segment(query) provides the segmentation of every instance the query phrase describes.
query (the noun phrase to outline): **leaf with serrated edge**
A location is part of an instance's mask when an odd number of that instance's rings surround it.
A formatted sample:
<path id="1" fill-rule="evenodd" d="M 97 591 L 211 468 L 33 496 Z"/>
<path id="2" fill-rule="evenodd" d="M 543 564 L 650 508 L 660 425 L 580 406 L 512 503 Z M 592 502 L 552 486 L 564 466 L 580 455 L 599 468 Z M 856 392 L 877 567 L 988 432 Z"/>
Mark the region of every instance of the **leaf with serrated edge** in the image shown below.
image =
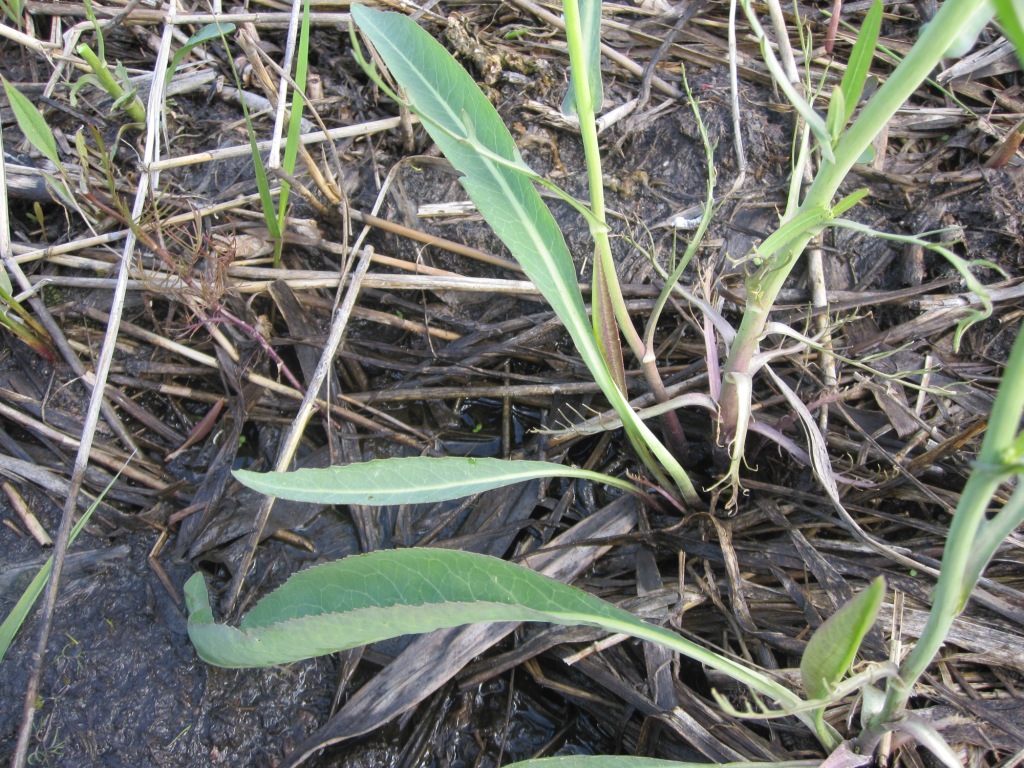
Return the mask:
<path id="1" fill-rule="evenodd" d="M 869 587 L 858 594 L 843 606 L 820 626 L 807 644 L 800 665 L 801 678 L 804 689 L 811 698 L 826 698 L 834 684 L 842 679 L 848 672 L 856 656 L 864 637 L 877 618 L 885 593 L 885 581 L 882 576 L 873 581 Z"/>

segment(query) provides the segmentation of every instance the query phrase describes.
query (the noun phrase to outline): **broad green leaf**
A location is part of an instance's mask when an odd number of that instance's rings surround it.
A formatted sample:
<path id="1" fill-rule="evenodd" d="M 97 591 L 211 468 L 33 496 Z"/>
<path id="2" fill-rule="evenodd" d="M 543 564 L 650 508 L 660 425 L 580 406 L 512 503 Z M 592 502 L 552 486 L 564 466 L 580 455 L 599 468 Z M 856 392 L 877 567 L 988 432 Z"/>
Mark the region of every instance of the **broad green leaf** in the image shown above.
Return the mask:
<path id="1" fill-rule="evenodd" d="M 616 411 L 640 452 L 646 444 L 664 465 L 688 501 L 698 502 L 698 495 L 681 465 L 637 416 L 618 388 L 594 337 L 579 288 L 574 264 L 560 229 L 530 180 L 537 175 L 525 165 L 513 139 L 497 112 L 463 68 L 433 38 L 405 15 L 372 10 L 363 5 L 352 5 L 351 14 L 362 31 L 370 39 L 433 140 L 456 169 L 464 174 L 461 182 L 479 210 L 562 321 L 595 380 Z"/>
<path id="2" fill-rule="evenodd" d="M 807 645 L 800 664 L 801 679 L 804 689 L 811 698 L 827 698 L 833 686 L 847 674 L 866 634 L 875 622 L 885 594 L 885 579 L 879 576 L 869 587 L 858 594 L 824 622 L 816 631 Z"/>
<path id="3" fill-rule="evenodd" d="M 445 156 L 463 174 L 462 183 L 480 211 L 563 321 L 582 352 L 593 344 L 573 262 L 560 229 L 529 179 L 474 150 L 472 143 L 477 142 L 508 163 L 524 165 L 514 140 L 498 114 L 465 70 L 434 39 L 404 15 L 373 10 L 362 5 L 352 5 L 351 13 L 362 31 L 371 40 L 396 81 L 402 86 L 410 105 Z"/>
<path id="4" fill-rule="evenodd" d="M 19 127 L 29 142 L 58 168 L 62 167 L 54 135 L 42 114 L 34 104 L 14 87 L 7 79 L 0 76 L 7 98 Z"/>
<path id="5" fill-rule="evenodd" d="M 526 568 L 490 556 L 445 549 L 403 549 L 354 556 L 301 571 L 263 599 L 242 620 L 238 628 L 215 623 L 203 574 L 195 573 L 185 584 L 189 634 L 200 658 L 221 667 L 257 667 L 289 663 L 390 638 L 479 622 L 529 621 L 588 626 L 659 643 L 723 673 L 782 704 L 797 705 L 801 701 L 791 691 L 754 670 L 705 649 L 667 629 L 647 623 L 593 595 Z"/>
<path id="6" fill-rule="evenodd" d="M 1006 37 L 1015 48 L 1019 62 L 1024 68 L 1024 6 L 1017 0 L 991 0 L 995 8 L 997 21 Z"/>
<path id="7" fill-rule="evenodd" d="M 843 118 L 843 127 L 848 122 L 860 99 L 868 76 L 876 47 L 883 14 L 883 5 L 881 0 L 875 0 L 866 16 L 856 41 L 853 47 L 848 65 L 840 86 L 845 98 L 845 106 Z"/>
<path id="8" fill-rule="evenodd" d="M 603 91 L 600 61 L 600 36 L 602 0 L 566 0 L 563 4 L 565 15 L 569 45 L 581 45 L 583 54 L 581 59 L 586 62 L 585 75 L 590 96 L 590 111 L 595 113 L 601 110 L 603 103 Z M 570 75 L 569 86 L 561 106 L 562 112 L 567 115 L 577 114 L 576 86 L 580 76 L 574 70 Z M 574 31 L 569 31 L 569 25 L 575 17 L 579 19 L 580 39 L 576 41 Z"/>
<path id="9" fill-rule="evenodd" d="M 611 485 L 629 491 L 636 491 L 636 486 L 617 478 L 577 468 L 541 461 L 506 461 L 492 458 L 430 457 L 407 457 L 387 459 L 316 469 L 309 468 L 288 472 L 258 473 L 239 469 L 233 474 L 241 483 L 260 492 L 280 498 L 329 504 L 357 504 L 375 506 L 409 503 L 427 503 L 450 500 L 529 480 L 552 477 L 574 477 Z"/>
<path id="10" fill-rule="evenodd" d="M 235 25 L 231 23 L 212 23 L 203 27 L 188 39 L 184 45 L 176 51 L 168 67 L 165 84 L 170 83 L 177 68 L 183 59 L 197 46 L 231 33 L 235 31 Z"/>

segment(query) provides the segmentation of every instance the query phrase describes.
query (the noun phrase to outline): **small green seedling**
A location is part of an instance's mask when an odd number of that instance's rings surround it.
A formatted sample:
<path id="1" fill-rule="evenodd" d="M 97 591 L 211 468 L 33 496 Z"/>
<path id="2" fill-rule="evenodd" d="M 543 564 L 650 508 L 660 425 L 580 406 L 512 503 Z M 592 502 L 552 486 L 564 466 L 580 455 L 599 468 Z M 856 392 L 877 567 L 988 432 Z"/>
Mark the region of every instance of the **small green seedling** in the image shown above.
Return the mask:
<path id="1" fill-rule="evenodd" d="M 875 622 L 885 596 L 885 580 L 879 576 L 868 588 L 857 595 L 822 624 L 814 634 L 805 649 L 800 664 L 801 681 L 806 694 L 813 699 L 827 699 L 833 692 L 837 684 L 848 674 L 865 636 Z M 815 711 L 818 728 L 824 727 L 824 708 Z"/>
<path id="2" fill-rule="evenodd" d="M 72 105 L 76 104 L 77 93 L 84 85 L 92 85 L 106 91 L 114 100 L 113 110 L 123 109 L 134 123 L 146 123 L 145 107 L 138 95 L 138 88 L 131 82 L 124 65 L 118 62 L 113 72 L 106 60 L 104 31 L 95 14 L 91 0 L 84 0 L 84 9 L 88 20 L 91 24 L 96 35 L 97 51 L 93 50 L 88 44 L 83 43 L 76 46 L 76 52 L 86 62 L 92 73 L 81 76 L 71 89 L 70 98 Z"/>
<path id="3" fill-rule="evenodd" d="M 89 67 L 93 74 L 80 77 L 70 91 L 71 104 L 76 104 L 77 92 L 85 85 L 92 85 L 100 88 L 114 99 L 113 110 L 123 109 L 133 122 L 143 124 L 146 120 L 145 107 L 138 95 L 138 89 L 131 81 L 124 66 L 119 61 L 112 72 L 109 64 L 94 52 L 89 45 L 82 43 L 75 49 Z"/>
<path id="4" fill-rule="evenodd" d="M 301 137 L 302 115 L 305 104 L 304 92 L 308 71 L 310 28 L 310 0 L 304 0 L 291 103 L 284 155 L 281 165 L 282 176 L 277 203 L 275 204 L 266 165 L 259 152 L 255 129 L 245 99 L 240 101 L 246 126 L 264 221 L 271 239 L 274 243 L 273 267 L 279 267 L 283 250 L 285 222 L 291 185 L 288 180 L 294 173 Z M 233 25 L 219 25 L 218 29 L 208 31 L 209 35 L 218 35 L 228 49 L 226 34 L 234 29 Z M 230 56 L 229 60 L 237 89 L 242 90 L 241 80 Z"/>

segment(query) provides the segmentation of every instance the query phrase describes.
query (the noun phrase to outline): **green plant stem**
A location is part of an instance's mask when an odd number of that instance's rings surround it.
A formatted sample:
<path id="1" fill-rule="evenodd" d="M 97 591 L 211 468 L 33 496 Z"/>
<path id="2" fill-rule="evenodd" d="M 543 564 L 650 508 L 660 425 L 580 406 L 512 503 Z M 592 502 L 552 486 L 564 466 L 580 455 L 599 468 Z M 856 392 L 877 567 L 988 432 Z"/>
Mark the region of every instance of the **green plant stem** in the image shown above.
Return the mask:
<path id="1" fill-rule="evenodd" d="M 904 709 L 917 681 L 934 659 L 944 642 L 956 617 L 962 612 L 982 572 L 1001 544 L 1006 533 L 1019 526 L 1024 518 L 1024 495 L 1019 487 L 1006 505 L 991 519 L 987 519 L 988 507 L 1001 484 L 1011 475 L 1020 473 L 1019 456 L 1015 455 L 1014 444 L 1024 408 L 1024 387 L 1019 385 L 1024 378 L 1024 335 L 1019 333 L 1003 373 L 1002 380 L 988 423 L 988 427 L 977 461 L 963 490 L 947 536 L 941 568 L 926 626 L 914 648 L 901 665 L 899 675 L 888 686 L 885 704 L 872 725 L 888 723 Z"/>
<path id="2" fill-rule="evenodd" d="M 594 279 L 595 283 L 593 319 L 596 337 L 620 388 L 624 392 L 624 371 L 618 340 L 610 338 L 611 331 L 605 321 L 609 304 L 618 326 L 632 352 L 640 361 L 643 374 L 657 400 L 664 403 L 668 396 L 658 371 L 653 353 L 634 326 L 621 290 L 611 249 L 608 231 L 601 155 L 596 123 L 591 74 L 586 57 L 578 0 L 564 0 L 565 27 L 574 87 L 575 103 L 586 161 L 591 211 L 601 226 L 590 226 L 595 243 Z M 688 503 L 698 502 L 696 491 L 673 455 L 659 442 L 642 446 L 633 441 L 643 459 L 648 447 L 665 466 Z M 687 441 L 675 412 L 667 412 L 663 418 L 666 433 L 677 454 L 685 456 Z M 644 460 L 648 467 L 657 477 L 661 474 L 652 463 Z"/>
<path id="3" fill-rule="evenodd" d="M 109 71 L 109 67 L 88 45 L 83 43 L 76 48 L 76 52 L 83 58 L 108 94 L 116 100 L 122 99 L 126 92 Z M 144 107 L 136 94 L 124 107 L 125 111 L 134 122 L 145 123 L 146 119 Z"/>
<path id="4" fill-rule="evenodd" d="M 897 68 L 867 104 L 858 118 L 840 138 L 833 152 L 834 162 L 823 162 L 799 210 L 804 212 L 828 206 L 843 181 L 880 131 L 927 77 L 957 37 L 963 19 L 973 11 L 983 0 L 947 0 L 930 23 L 923 30 L 919 39 Z M 812 229 L 795 238 L 771 260 L 746 278 L 748 303 L 725 365 L 720 405 L 721 433 L 728 443 L 737 435 L 738 420 L 744 412 L 749 413 L 749 403 L 742 404 L 741 396 L 729 374 L 748 373 L 770 312 L 781 289 L 799 256 L 816 231 Z"/>
<path id="5" fill-rule="evenodd" d="M 586 162 L 591 210 L 601 226 L 590 228 L 596 244 L 595 280 L 599 279 L 598 271 L 605 283 L 615 316 L 630 347 L 637 356 L 643 358 L 644 348 L 642 340 L 633 327 L 616 275 L 608 234 L 604 194 L 603 173 L 595 116 L 595 107 L 592 94 L 588 64 L 585 60 L 582 24 L 577 0 L 566 0 L 563 4 L 566 26 L 566 33 L 572 73 L 577 113 Z M 595 330 L 601 326 L 595 308 Z M 615 361 L 608 361 L 614 367 Z"/>

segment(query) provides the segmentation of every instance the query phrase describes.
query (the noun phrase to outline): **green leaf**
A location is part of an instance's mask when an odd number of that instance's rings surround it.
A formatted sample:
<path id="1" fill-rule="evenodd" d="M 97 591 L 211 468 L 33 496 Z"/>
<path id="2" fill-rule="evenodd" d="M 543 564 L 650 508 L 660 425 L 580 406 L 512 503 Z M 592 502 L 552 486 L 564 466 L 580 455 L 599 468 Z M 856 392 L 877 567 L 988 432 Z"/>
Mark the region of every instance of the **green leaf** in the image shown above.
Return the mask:
<path id="1" fill-rule="evenodd" d="M 298 48 L 296 55 L 296 67 L 294 79 L 295 87 L 292 93 L 288 126 L 282 168 L 290 177 L 294 173 L 300 140 L 303 110 L 305 103 L 303 96 L 306 86 L 309 53 L 310 21 L 309 11 L 310 7 L 309 0 L 304 0 Z M 290 193 L 290 184 L 282 179 L 278 203 L 277 219 L 279 232 L 284 232 L 288 201 Z M 280 255 L 283 240 L 279 240 L 275 245 L 274 267 L 278 267 L 280 263 Z"/>
<path id="2" fill-rule="evenodd" d="M 884 10 L 882 0 L 875 0 L 866 16 L 856 41 L 853 47 L 848 65 L 840 86 L 845 98 L 845 106 L 843 118 L 843 127 L 848 122 L 860 99 L 869 73 L 876 47 Z"/>
<path id="3" fill-rule="evenodd" d="M 1024 67 L 1024 6 L 1014 0 L 991 0 L 995 8 L 997 21 L 1006 37 L 1014 47 L 1022 67 Z"/>
<path id="4" fill-rule="evenodd" d="M 197 46 L 231 33 L 235 31 L 235 25 L 231 23 L 218 23 L 207 24 L 189 38 L 183 46 L 175 52 L 167 71 L 165 85 L 170 83 L 177 68 L 183 59 Z"/>
<path id="5" fill-rule="evenodd" d="M 843 90 L 840 86 L 833 89 L 832 96 L 830 100 L 826 120 L 826 125 L 834 147 L 845 125 L 846 107 L 846 103 Z"/>
<path id="6" fill-rule="evenodd" d="M 581 295 L 573 261 L 559 227 L 530 180 L 537 175 L 526 166 L 501 117 L 462 67 L 432 37 L 405 15 L 372 10 L 361 4 L 352 6 L 351 14 L 407 95 L 409 108 L 417 114 L 433 140 L 456 169 L 464 174 L 461 182 L 478 209 L 562 321 L 589 370 L 641 451 L 645 443 L 664 465 L 689 502 L 695 503 L 699 498 L 684 470 L 637 416 L 617 386 L 597 343 Z"/>
<path id="7" fill-rule="evenodd" d="M 826 698 L 835 684 L 847 674 L 866 634 L 875 622 L 885 594 L 885 581 L 883 577 L 877 577 L 868 588 L 859 593 L 820 626 L 807 644 L 800 666 L 801 678 L 804 689 L 811 698 Z"/>
<path id="8" fill-rule="evenodd" d="M 726 674 L 770 698 L 792 706 L 801 702 L 791 691 L 758 672 L 705 649 L 667 629 L 647 623 L 597 597 L 526 568 L 490 556 L 445 549 L 403 549 L 355 556 L 300 571 L 260 602 L 242 620 L 238 628 L 215 623 L 203 574 L 196 573 L 185 583 L 189 635 L 201 659 L 221 667 L 255 667 L 289 663 L 394 637 L 481 622 L 530 621 L 589 626 L 662 644 Z"/>
<path id="9" fill-rule="evenodd" d="M 19 127 L 29 142 L 58 168 L 62 167 L 54 135 L 42 114 L 31 101 L 18 91 L 7 79 L 0 76 L 7 98 Z"/>
<path id="10" fill-rule="evenodd" d="M 4 13 L 17 29 L 21 29 L 24 21 L 22 17 L 24 9 L 24 4 L 23 0 L 7 0 L 1 4 Z"/>
<path id="11" fill-rule="evenodd" d="M 463 173 L 462 183 L 480 211 L 563 321 L 579 347 L 594 346 L 573 262 L 560 229 L 529 179 L 473 149 L 474 141 L 508 163 L 524 165 L 516 145 L 497 112 L 463 68 L 434 39 L 404 15 L 373 10 L 363 5 L 352 5 L 351 13 L 362 31 L 371 40 L 397 82 L 401 85 L 412 109 L 422 119 L 433 140 L 456 169 Z"/>
<path id="12" fill-rule="evenodd" d="M 993 5 L 987 0 L 982 0 L 975 4 L 972 10 L 964 14 L 958 21 L 956 37 L 943 54 L 943 58 L 960 58 L 966 55 L 974 47 L 981 32 L 992 19 L 994 11 Z"/>
<path id="13" fill-rule="evenodd" d="M 317 502 L 323 504 L 358 504 L 376 506 L 409 503 L 428 503 L 455 499 L 492 489 L 539 478 L 558 477 L 580 478 L 611 485 L 627 491 L 636 491 L 636 486 L 617 478 L 586 470 L 542 461 L 507 461 L 490 458 L 463 458 L 408 457 L 387 459 L 316 469 L 307 468 L 289 472 L 258 473 L 244 470 L 235 471 L 234 476 L 243 484 L 260 492 L 289 500 Z"/>
<path id="14" fill-rule="evenodd" d="M 570 11 L 578 10 L 581 33 L 581 43 L 584 54 L 582 58 L 586 63 L 586 75 L 587 85 L 590 92 L 591 111 L 599 112 L 603 104 L 603 95 L 602 76 L 600 64 L 600 37 L 602 0 L 568 0 L 565 5 L 567 26 L 571 16 Z M 571 71 L 569 85 L 561 106 L 562 112 L 567 115 L 577 114 L 576 85 L 580 77 L 578 73 Z M 573 35 L 569 34 L 570 45 L 573 44 Z"/>
<path id="15" fill-rule="evenodd" d="M 832 217 L 839 217 L 858 204 L 871 193 L 867 188 L 860 188 L 845 196 L 832 207 Z"/>

